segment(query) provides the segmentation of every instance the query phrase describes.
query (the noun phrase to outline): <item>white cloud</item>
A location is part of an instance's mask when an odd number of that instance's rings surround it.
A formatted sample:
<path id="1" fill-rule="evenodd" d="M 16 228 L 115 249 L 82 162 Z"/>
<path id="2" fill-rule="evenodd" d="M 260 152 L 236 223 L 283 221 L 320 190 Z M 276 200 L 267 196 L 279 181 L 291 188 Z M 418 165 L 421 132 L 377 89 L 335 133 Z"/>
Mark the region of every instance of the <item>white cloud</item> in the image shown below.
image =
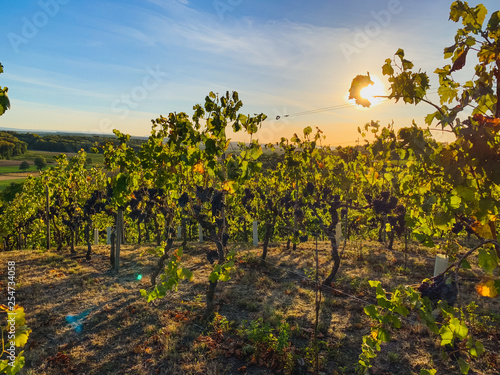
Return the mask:
<path id="1" fill-rule="evenodd" d="M 51 89 L 54 89 L 63 94 L 69 94 L 73 95 L 105 99 L 109 96 L 94 90 L 90 90 L 91 85 L 82 80 L 75 78 L 75 77 L 52 72 L 45 70 L 33 68 L 19 67 L 13 68 L 20 73 L 9 73 L 8 80 L 14 82 L 23 83 L 29 86 L 37 86 L 37 89 L 41 89 L 47 92 Z M 84 86 L 90 89 L 82 89 Z"/>

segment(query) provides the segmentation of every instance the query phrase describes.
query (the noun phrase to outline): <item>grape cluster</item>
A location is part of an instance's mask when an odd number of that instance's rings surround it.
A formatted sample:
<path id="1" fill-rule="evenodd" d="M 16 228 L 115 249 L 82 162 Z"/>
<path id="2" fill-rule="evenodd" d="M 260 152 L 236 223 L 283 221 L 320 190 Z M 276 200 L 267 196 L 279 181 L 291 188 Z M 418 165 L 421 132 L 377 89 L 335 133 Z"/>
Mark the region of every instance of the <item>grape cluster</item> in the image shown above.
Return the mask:
<path id="1" fill-rule="evenodd" d="M 453 224 L 452 233 L 457 234 L 459 234 L 464 228 L 463 224 L 460 222 L 456 222 Z"/>
<path id="2" fill-rule="evenodd" d="M 196 217 L 199 217 L 201 212 L 201 206 L 197 204 L 193 205 L 193 211 Z"/>
<path id="3" fill-rule="evenodd" d="M 458 221 L 453 224 L 452 232 L 455 234 L 459 234 L 461 231 L 465 229 L 465 230 L 469 236 L 475 232 L 471 229 L 471 225 L 476 221 L 472 218 L 465 217 L 461 217 L 461 221 Z"/>
<path id="4" fill-rule="evenodd" d="M 427 282 L 423 282 L 418 288 L 419 291 L 422 297 L 428 297 L 435 305 L 439 300 L 446 301 L 451 307 L 457 301 L 458 291 L 455 281 L 448 283 L 447 279 L 444 275 L 440 275 L 432 279 L 431 283 Z"/>
<path id="5" fill-rule="evenodd" d="M 266 206 L 268 210 L 272 211 L 275 207 L 274 202 L 273 203 L 272 199 L 268 198 L 266 201 Z"/>
<path id="6" fill-rule="evenodd" d="M 255 197 L 251 190 L 249 188 L 245 188 L 244 191 L 244 195 L 241 202 L 242 202 L 243 206 L 245 206 L 248 210 L 249 208 L 249 204 L 254 198 Z"/>
<path id="7" fill-rule="evenodd" d="M 106 196 L 108 197 L 112 197 L 113 195 L 113 189 L 111 185 L 108 185 L 106 191 Z"/>
<path id="8" fill-rule="evenodd" d="M 314 194 L 315 186 L 312 182 L 308 182 L 306 186 L 306 193 L 310 195 Z"/>
<path id="9" fill-rule="evenodd" d="M 376 199 L 372 199 L 373 208 L 377 214 L 388 214 L 395 209 L 398 203 L 398 198 L 391 196 L 389 192 L 385 191 L 380 193 L 380 196 Z M 366 194 L 365 197 L 366 199 Z"/>
<path id="10" fill-rule="evenodd" d="M 212 265 L 218 258 L 218 252 L 216 250 L 212 250 L 207 252 L 207 259 Z"/>
<path id="11" fill-rule="evenodd" d="M 132 220 L 136 220 L 140 223 L 145 222 L 145 223 L 149 222 L 149 216 L 151 205 L 147 205 L 145 210 L 139 207 L 141 203 L 148 194 L 148 190 L 144 188 L 134 191 L 133 197 L 130 202 L 131 211 L 129 215 Z"/>
<path id="12" fill-rule="evenodd" d="M 394 215 L 388 216 L 387 219 L 392 228 L 400 238 L 401 234 L 402 235 L 405 229 L 406 222 L 405 221 L 406 208 L 402 205 L 397 205 L 394 210 Z"/>
<path id="13" fill-rule="evenodd" d="M 293 205 L 294 203 L 292 197 L 291 192 L 288 192 L 287 194 L 280 199 L 280 205 L 284 207 L 286 211 L 287 210 L 290 209 Z"/>
<path id="14" fill-rule="evenodd" d="M 150 188 L 148 189 L 144 187 L 139 189 L 133 193 L 133 197 L 130 202 L 131 212 L 129 216 L 134 220 L 138 220 L 140 222 L 149 223 L 154 214 L 154 210 L 155 208 L 161 213 L 166 216 L 170 214 L 172 209 L 168 206 L 166 197 L 163 189 Z"/>
<path id="15" fill-rule="evenodd" d="M 106 197 L 104 192 L 96 189 L 92 193 L 83 206 L 83 211 L 85 216 L 89 217 L 100 212 L 104 211 L 106 207 L 106 203 L 105 201 Z"/>
<path id="16" fill-rule="evenodd" d="M 77 210 L 78 205 L 71 196 L 70 198 L 69 196 L 67 204 L 62 206 L 63 210 L 67 213 L 68 219 L 64 218 L 62 220 L 63 224 L 69 228 L 73 230 L 77 230 L 77 229 L 81 224 L 83 220 L 82 216 L 80 215 L 79 210 Z"/>
<path id="17" fill-rule="evenodd" d="M 259 198 L 263 201 L 265 201 L 266 197 L 266 192 L 265 194 L 261 187 L 257 187 L 256 190 L 256 191 L 259 195 Z"/>
<path id="18" fill-rule="evenodd" d="M 200 186 L 196 186 L 196 197 L 203 203 L 209 202 L 211 198 L 214 191 L 215 190 L 211 187 L 207 188 L 204 188 Z"/>
<path id="19" fill-rule="evenodd" d="M 223 192 L 218 190 L 215 190 L 213 194 L 211 202 L 212 206 L 212 216 L 216 216 L 220 215 L 224 207 L 223 196 Z"/>
<path id="20" fill-rule="evenodd" d="M 179 199 L 178 202 L 179 207 L 184 208 L 187 204 L 189 201 L 189 197 L 187 193 L 185 192 L 184 192 Z"/>

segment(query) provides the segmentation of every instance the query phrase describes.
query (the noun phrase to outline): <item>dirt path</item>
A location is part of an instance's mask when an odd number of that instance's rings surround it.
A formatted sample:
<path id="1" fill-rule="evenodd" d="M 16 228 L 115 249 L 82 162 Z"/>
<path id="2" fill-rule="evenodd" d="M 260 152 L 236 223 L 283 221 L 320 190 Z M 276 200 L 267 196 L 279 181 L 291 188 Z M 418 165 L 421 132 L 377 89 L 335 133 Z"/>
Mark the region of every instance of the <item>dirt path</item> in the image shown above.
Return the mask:
<path id="1" fill-rule="evenodd" d="M 4 159 L 0 160 L 0 167 L 5 166 L 19 166 L 22 162 L 23 161 L 17 160 L 2 160 Z"/>
<path id="2" fill-rule="evenodd" d="M 22 179 L 26 178 L 31 175 L 35 177 L 37 177 L 39 176 L 39 172 L 21 172 L 17 173 L 8 173 L 0 174 L 0 181 L 7 180 Z"/>

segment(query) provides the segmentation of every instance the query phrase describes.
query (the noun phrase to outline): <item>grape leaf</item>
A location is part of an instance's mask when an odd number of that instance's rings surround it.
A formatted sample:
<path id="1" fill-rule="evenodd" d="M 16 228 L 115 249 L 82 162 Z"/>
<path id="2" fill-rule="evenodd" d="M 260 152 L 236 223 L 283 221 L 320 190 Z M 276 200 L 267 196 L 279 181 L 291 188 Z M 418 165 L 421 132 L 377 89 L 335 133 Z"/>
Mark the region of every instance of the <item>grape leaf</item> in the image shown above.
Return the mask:
<path id="1" fill-rule="evenodd" d="M 476 286 L 476 290 L 481 296 L 493 298 L 497 297 L 498 293 L 497 289 L 495 285 L 495 280 L 489 278 L 485 278 L 479 282 Z"/>
<path id="2" fill-rule="evenodd" d="M 349 92 L 349 99 L 354 99 L 357 105 L 361 105 L 364 107 L 370 107 L 371 105 L 370 101 L 366 99 L 361 96 L 361 90 L 370 85 L 373 85 L 374 83 L 370 78 L 369 72 L 367 75 L 357 75 L 353 80 L 350 87 Z"/>
<path id="3" fill-rule="evenodd" d="M 458 54 L 458 55 L 450 71 L 450 73 L 460 70 L 464 67 L 466 63 L 466 59 L 469 48 L 467 48 Z"/>

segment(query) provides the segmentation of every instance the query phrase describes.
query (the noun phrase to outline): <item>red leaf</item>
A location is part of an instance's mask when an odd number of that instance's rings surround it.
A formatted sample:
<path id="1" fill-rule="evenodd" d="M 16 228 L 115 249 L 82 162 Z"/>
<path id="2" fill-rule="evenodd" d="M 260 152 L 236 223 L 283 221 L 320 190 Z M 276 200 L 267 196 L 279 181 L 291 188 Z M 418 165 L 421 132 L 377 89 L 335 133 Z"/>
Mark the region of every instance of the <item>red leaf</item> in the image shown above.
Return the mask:
<path id="1" fill-rule="evenodd" d="M 450 73 L 460 70 L 464 67 L 466 62 L 466 58 L 469 48 L 467 48 L 459 54 L 452 67 L 450 71 Z"/>

